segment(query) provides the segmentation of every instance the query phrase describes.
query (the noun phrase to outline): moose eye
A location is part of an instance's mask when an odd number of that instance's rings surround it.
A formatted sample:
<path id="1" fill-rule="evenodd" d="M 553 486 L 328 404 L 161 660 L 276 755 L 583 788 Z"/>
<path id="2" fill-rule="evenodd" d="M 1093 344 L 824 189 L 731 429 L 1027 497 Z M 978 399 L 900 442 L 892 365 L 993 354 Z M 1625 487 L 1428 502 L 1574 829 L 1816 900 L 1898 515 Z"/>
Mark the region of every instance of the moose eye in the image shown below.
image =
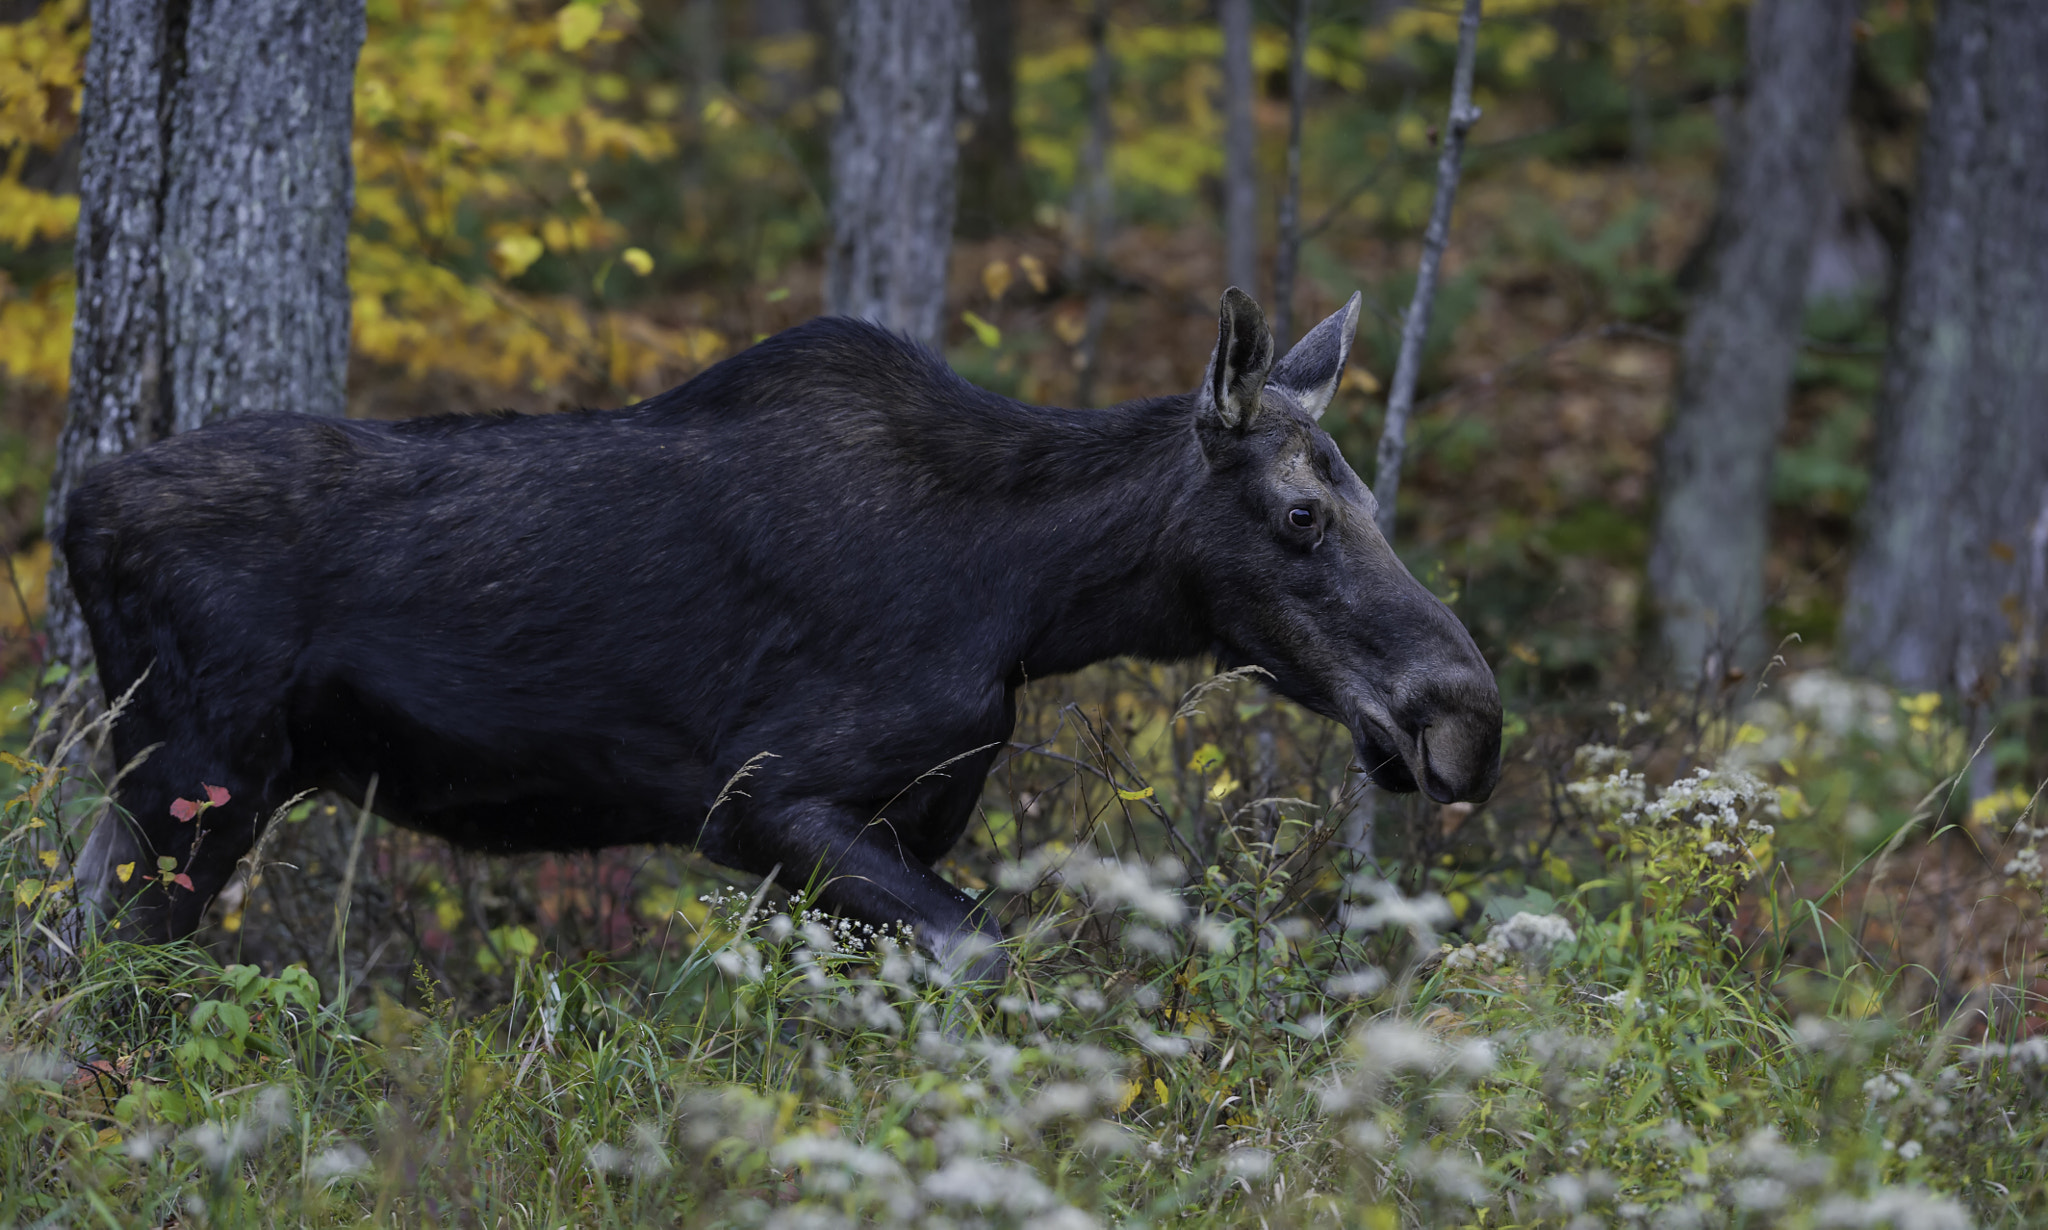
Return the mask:
<path id="1" fill-rule="evenodd" d="M 1289 522 L 1295 529 L 1312 529 L 1315 524 L 1315 516 L 1311 509 L 1304 507 L 1296 507 L 1289 512 Z"/>

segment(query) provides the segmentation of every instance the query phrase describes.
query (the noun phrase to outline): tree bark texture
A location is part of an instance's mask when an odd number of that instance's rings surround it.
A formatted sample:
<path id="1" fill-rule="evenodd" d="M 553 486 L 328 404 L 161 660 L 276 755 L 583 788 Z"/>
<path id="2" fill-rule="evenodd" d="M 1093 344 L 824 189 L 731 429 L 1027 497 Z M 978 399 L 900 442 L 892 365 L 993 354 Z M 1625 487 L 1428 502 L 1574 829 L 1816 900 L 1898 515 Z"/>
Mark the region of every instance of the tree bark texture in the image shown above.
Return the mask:
<path id="1" fill-rule="evenodd" d="M 349 339 L 346 263 L 353 180 L 350 151 L 353 76 L 366 21 L 361 0 L 94 0 L 81 123 L 81 206 L 76 245 L 78 288 L 69 398 L 46 517 L 48 537 L 60 543 L 65 502 L 81 475 L 97 462 L 220 418 L 261 409 L 342 414 Z M 76 669 L 90 661 L 90 643 L 64 574 L 60 550 L 51 578 L 48 629 L 52 657 Z"/>
<path id="2" fill-rule="evenodd" d="M 1257 179 L 1253 106 L 1253 17 L 1251 0 L 1219 0 L 1218 12 L 1223 38 L 1223 87 L 1225 119 L 1225 165 L 1223 183 L 1226 281 L 1253 295 L 1258 295 L 1258 258 Z"/>
<path id="3" fill-rule="evenodd" d="M 1006 231 L 1030 219 L 1031 195 L 1020 153 L 1015 111 L 1016 0 L 971 0 L 971 11 L 976 71 L 984 106 L 962 151 L 958 226 L 962 233 L 983 238 Z"/>
<path id="4" fill-rule="evenodd" d="M 956 201 L 957 122 L 962 78 L 971 78 L 973 47 L 964 0 L 845 0 L 839 26 L 842 110 L 833 141 L 833 239 L 828 262 L 827 299 L 830 312 L 869 319 L 932 346 L 939 342 Z"/>
<path id="5" fill-rule="evenodd" d="M 1890 352 L 1879 396 L 1873 482 L 1863 513 L 1863 540 L 1850 568 L 1841 643 L 1846 664 L 1884 676 L 1901 686 L 1952 691 L 1973 702 L 1995 701 L 2008 685 L 2042 695 L 2043 560 L 2048 550 L 2048 75 L 2048 8 L 2031 0 L 1948 0 L 1940 7 L 1928 75 L 1930 100 Z"/>
<path id="6" fill-rule="evenodd" d="M 1717 240 L 1684 330 L 1673 417 L 1661 443 L 1659 505 L 1649 564 L 1665 660 L 1683 678 L 1718 677 L 1732 664 L 1754 665 L 1766 650 L 1763 591 L 1772 462 L 1796 362 L 1808 268 L 1822 211 L 1829 198 L 1830 157 L 1846 106 L 1853 47 L 1854 0 L 1760 0 L 1749 16 L 1749 91 L 1724 158 Z"/>

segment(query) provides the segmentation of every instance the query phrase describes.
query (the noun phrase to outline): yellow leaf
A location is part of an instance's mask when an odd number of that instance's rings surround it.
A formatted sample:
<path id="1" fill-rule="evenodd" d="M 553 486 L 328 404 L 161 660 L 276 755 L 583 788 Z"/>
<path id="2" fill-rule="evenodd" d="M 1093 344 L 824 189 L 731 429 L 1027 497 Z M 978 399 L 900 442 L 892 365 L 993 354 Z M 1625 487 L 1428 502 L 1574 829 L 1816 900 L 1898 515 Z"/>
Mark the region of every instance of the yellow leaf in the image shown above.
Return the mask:
<path id="1" fill-rule="evenodd" d="M 999 348 L 1003 338 L 998 327 L 971 311 L 964 311 L 961 319 L 973 330 L 981 344 L 991 350 Z"/>
<path id="2" fill-rule="evenodd" d="M 1129 801 L 1137 801 L 1154 797 L 1155 791 L 1153 787 L 1147 786 L 1137 790 L 1127 790 L 1121 789 L 1117 791 L 1119 798 Z"/>
<path id="3" fill-rule="evenodd" d="M 556 21 L 558 38 L 563 49 L 570 52 L 580 51 L 592 40 L 603 26 L 604 18 L 602 9 L 595 4 L 571 3 L 557 12 Z"/>
<path id="4" fill-rule="evenodd" d="M 1140 1085 L 1134 1081 L 1123 1081 L 1121 1085 L 1118 1101 L 1114 1109 L 1114 1113 L 1123 1114 L 1136 1099 L 1140 1092 Z"/>
<path id="5" fill-rule="evenodd" d="M 55 850 L 43 850 L 38 853 L 38 858 L 47 869 L 55 869 L 59 856 Z"/>
<path id="6" fill-rule="evenodd" d="M 504 235 L 496 243 L 492 255 L 500 276 L 508 280 L 520 276 L 543 255 L 545 248 L 541 240 L 525 232 Z"/>
<path id="7" fill-rule="evenodd" d="M 1085 336 L 1087 327 L 1084 314 L 1078 310 L 1057 315 L 1053 321 L 1053 330 L 1069 346 L 1079 345 Z"/>
<path id="8" fill-rule="evenodd" d="M 1037 294 L 1046 294 L 1049 285 L 1045 268 L 1042 262 L 1034 256 L 1027 254 L 1017 257 L 1017 265 L 1023 272 L 1027 281 Z"/>
<path id="9" fill-rule="evenodd" d="M 1192 755 L 1188 764 L 1189 769 L 1196 772 L 1205 772 L 1222 763 L 1223 755 L 1219 747 L 1213 743 L 1205 743 Z"/>
<path id="10" fill-rule="evenodd" d="M 981 278 L 983 286 L 992 301 L 1000 302 L 1013 282 L 1013 276 L 1010 265 L 1006 261 L 998 260 L 987 264 L 982 271 Z"/>
<path id="11" fill-rule="evenodd" d="M 644 249 L 636 246 L 627 248 L 620 257 L 628 267 L 636 274 L 644 277 L 651 273 L 654 267 L 654 261 L 650 254 Z"/>
<path id="12" fill-rule="evenodd" d="M 1382 386 L 1375 376 L 1360 364 L 1348 367 L 1340 383 L 1340 389 L 1353 390 L 1369 395 L 1379 392 Z"/>
<path id="13" fill-rule="evenodd" d="M 1159 1104 L 1163 1107 L 1170 1104 L 1170 1094 L 1168 1088 L 1163 1079 L 1155 1078 L 1154 1085 L 1154 1092 Z"/>
<path id="14" fill-rule="evenodd" d="M 119 882 L 125 884 L 129 882 L 133 874 L 136 865 L 133 861 L 119 865 L 116 869 L 117 878 Z"/>
<path id="15" fill-rule="evenodd" d="M 1939 708 L 1941 700 L 1940 694 L 1932 691 L 1922 693 L 1910 698 L 1900 698 L 1898 704 L 1901 709 L 1911 714 L 1923 716 L 1930 715 Z"/>
<path id="16" fill-rule="evenodd" d="M 18 905 L 24 906 L 31 905 L 43 889 L 44 883 L 41 879 L 30 878 L 21 880 L 17 885 L 15 892 L 15 899 Z"/>
<path id="17" fill-rule="evenodd" d="M 1213 800 L 1220 800 L 1239 788 L 1241 783 L 1225 768 L 1218 776 L 1208 791 L 1209 797 Z"/>

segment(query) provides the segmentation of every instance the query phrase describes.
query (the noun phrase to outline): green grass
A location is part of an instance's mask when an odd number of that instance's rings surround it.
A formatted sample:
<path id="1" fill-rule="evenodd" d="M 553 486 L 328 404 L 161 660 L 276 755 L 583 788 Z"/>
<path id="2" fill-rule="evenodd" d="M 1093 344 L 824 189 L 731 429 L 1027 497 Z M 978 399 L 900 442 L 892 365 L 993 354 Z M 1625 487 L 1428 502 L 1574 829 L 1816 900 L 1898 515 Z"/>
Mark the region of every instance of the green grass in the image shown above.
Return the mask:
<path id="1" fill-rule="evenodd" d="M 1530 857 L 1465 865 L 1397 827 L 1426 828 L 1433 811 L 1380 804 L 1382 866 L 1333 849 L 1350 801 L 1325 798 L 1346 750 L 1317 723 L 1236 687 L 1179 704 L 1179 677 L 1125 667 L 1026 714 L 1027 751 L 992 780 L 984 819 L 954 874 L 991 880 L 1015 951 L 1004 985 L 957 987 L 902 940 L 805 913 L 801 896 L 677 877 L 642 896 L 662 907 L 640 945 L 609 955 L 564 954 L 520 923 L 484 916 L 461 946 L 498 956 L 401 980 L 356 967 L 345 1003 L 329 966 L 224 964 L 207 948 L 89 942 L 78 961 L 38 974 L 69 899 L 45 860 L 94 802 L 23 760 L 5 818 L 8 969 L 0 1000 L 0 1223 L 28 1225 L 569 1225 L 1894 1226 L 2030 1225 L 2048 1216 L 2048 1041 L 2024 1036 L 2042 1009 L 2016 993 L 1934 998 L 1907 1012 L 1892 987 L 1903 975 L 1829 915 L 1831 898 L 1772 887 L 1800 858 L 1854 865 L 1897 826 L 1849 839 L 1820 818 L 1852 806 L 1821 788 L 1898 792 L 1928 785 L 1899 767 L 1953 752 L 1953 732 L 1901 726 L 1876 777 L 1850 733 L 1824 738 L 1795 711 L 1727 730 L 1723 757 L 1700 725 L 1622 712 L 1621 748 L 1592 745 L 1499 804 L 1491 840 Z M 1808 785 L 1797 801 L 1756 774 L 1773 763 Z M 1671 731 L 1697 753 L 1677 769 L 1658 746 Z M 1820 938 L 1826 959 L 1804 960 L 1794 931 Z M 1534 845 L 1544 808 L 1570 822 Z"/>

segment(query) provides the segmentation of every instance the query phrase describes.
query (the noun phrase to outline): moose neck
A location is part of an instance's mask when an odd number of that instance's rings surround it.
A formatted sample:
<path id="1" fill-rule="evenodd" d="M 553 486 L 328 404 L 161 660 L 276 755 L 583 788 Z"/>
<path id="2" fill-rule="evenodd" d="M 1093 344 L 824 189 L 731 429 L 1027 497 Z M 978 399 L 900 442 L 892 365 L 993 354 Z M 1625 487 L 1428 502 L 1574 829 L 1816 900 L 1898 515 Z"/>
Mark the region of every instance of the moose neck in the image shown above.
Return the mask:
<path id="1" fill-rule="evenodd" d="M 1100 411 L 1037 411 L 998 474 L 1025 482 L 994 484 L 998 499 L 1006 486 L 1030 511 L 1018 519 L 1011 549 L 1019 565 L 1006 579 L 1007 598 L 1030 615 L 1017 668 L 1028 678 L 1061 674 L 1121 655 L 1171 661 L 1196 655 L 1214 643 L 1204 604 L 1188 566 L 1185 506 L 1190 488 L 1207 472 L 1192 431 L 1186 397 L 1124 404 Z"/>

